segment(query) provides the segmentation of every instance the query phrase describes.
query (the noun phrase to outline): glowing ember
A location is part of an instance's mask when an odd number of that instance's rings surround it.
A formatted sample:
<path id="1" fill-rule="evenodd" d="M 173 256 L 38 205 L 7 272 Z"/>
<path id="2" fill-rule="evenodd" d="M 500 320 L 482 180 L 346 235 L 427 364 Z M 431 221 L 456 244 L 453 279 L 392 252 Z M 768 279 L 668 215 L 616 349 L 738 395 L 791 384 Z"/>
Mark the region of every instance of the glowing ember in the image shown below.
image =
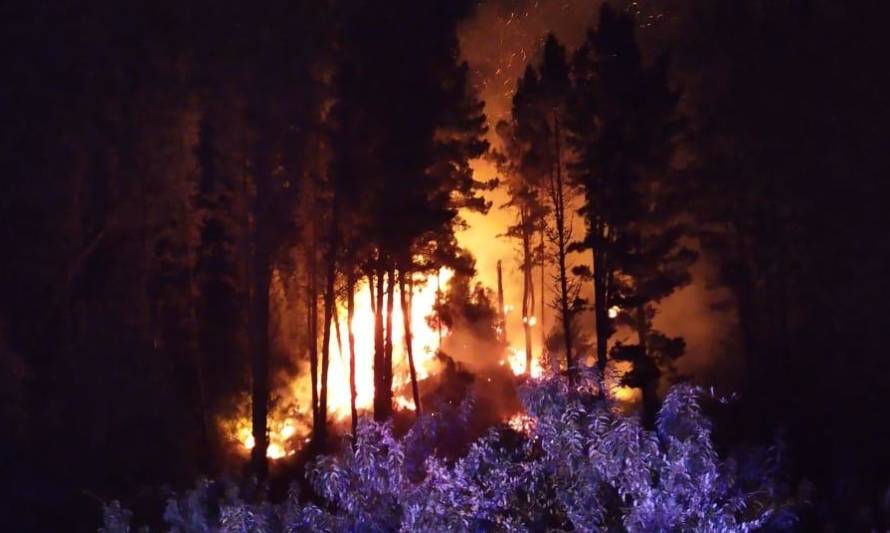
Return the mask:
<path id="1" fill-rule="evenodd" d="M 624 375 L 633 369 L 633 364 L 628 361 L 619 361 L 611 360 L 606 372 L 606 387 L 611 398 L 617 402 L 627 404 L 633 404 L 639 402 L 642 396 L 641 389 L 629 387 L 620 384 Z"/>
<path id="2" fill-rule="evenodd" d="M 399 395 L 400 396 L 395 396 L 394 400 L 396 405 L 399 409 L 414 411 L 415 407 L 413 399 L 405 396 Z"/>
<path id="3" fill-rule="evenodd" d="M 517 413 L 510 418 L 507 423 L 513 430 L 521 433 L 528 434 L 536 427 L 536 419 L 524 413 Z"/>
<path id="4" fill-rule="evenodd" d="M 278 459 L 295 453 L 294 441 L 309 434 L 308 426 L 291 417 L 287 417 L 279 420 L 269 419 L 269 443 L 266 455 L 272 459 Z M 256 445 L 252 433 L 251 422 L 249 418 L 245 417 L 237 420 L 235 424 L 234 437 L 245 452 L 249 452 Z"/>
<path id="5" fill-rule="evenodd" d="M 522 375 L 527 373 L 526 364 L 526 355 L 524 350 L 513 347 L 508 347 L 507 352 L 507 361 L 514 375 Z M 542 376 L 543 370 L 540 364 L 539 358 L 533 356 L 532 360 L 531 377 L 536 379 Z"/>

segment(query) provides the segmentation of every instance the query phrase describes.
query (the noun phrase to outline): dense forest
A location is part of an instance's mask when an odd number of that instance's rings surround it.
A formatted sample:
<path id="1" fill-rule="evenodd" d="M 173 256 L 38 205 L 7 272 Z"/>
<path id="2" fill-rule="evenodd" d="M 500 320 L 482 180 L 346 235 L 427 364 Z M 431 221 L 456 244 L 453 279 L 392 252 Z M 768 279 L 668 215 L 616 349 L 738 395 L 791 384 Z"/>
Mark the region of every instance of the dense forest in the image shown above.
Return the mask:
<path id="1" fill-rule="evenodd" d="M 880 1 L 805 0 L 573 1 L 562 4 L 566 21 L 577 4 L 594 6 L 581 39 L 565 39 L 556 26 L 534 32 L 503 97 L 506 110 L 494 116 L 481 74 L 460 35 L 469 23 L 510 24 L 557 0 L 361 0 L 127 3 L 58 1 L 4 5 L 0 213 L 0 403 L 3 523 L 14 531 L 126 531 L 129 525 L 177 531 L 878 531 L 890 529 L 890 433 L 882 412 L 890 402 L 890 358 L 884 356 L 888 290 L 890 167 L 890 75 L 879 60 L 887 43 Z M 657 319 L 679 292 L 696 283 L 726 294 L 709 312 L 733 325 L 724 342 L 740 361 L 720 383 L 681 369 L 688 343 Z M 497 233 L 516 253 L 497 258 L 497 287 L 483 284 L 476 260 L 492 251 L 461 241 L 469 222 L 498 211 L 511 218 Z"/>

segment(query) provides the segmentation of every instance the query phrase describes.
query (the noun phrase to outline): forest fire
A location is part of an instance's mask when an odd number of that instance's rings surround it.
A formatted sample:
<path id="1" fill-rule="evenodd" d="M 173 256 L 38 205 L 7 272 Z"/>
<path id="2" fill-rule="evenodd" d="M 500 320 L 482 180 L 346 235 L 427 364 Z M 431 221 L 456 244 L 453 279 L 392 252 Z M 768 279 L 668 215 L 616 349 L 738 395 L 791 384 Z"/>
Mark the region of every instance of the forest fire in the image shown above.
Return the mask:
<path id="1" fill-rule="evenodd" d="M 298 435 L 305 437 L 311 431 L 307 424 L 300 423 L 296 418 L 289 417 L 278 420 L 270 418 L 269 422 L 270 428 L 270 440 L 266 455 L 271 459 L 278 459 L 295 454 L 295 448 L 293 443 Z M 251 450 L 256 445 L 251 431 L 250 418 L 242 418 L 236 423 L 235 438 L 241 445 L 245 451 Z"/>
<path id="2" fill-rule="evenodd" d="M 513 374 L 517 376 L 522 375 L 529 374 L 527 367 L 526 355 L 524 350 L 514 347 L 507 348 L 507 361 Z M 539 378 L 543 373 L 539 358 L 533 356 L 532 359 L 530 378 Z"/>
<path id="3" fill-rule="evenodd" d="M 451 269 L 443 268 L 438 276 L 416 277 L 413 284 L 414 289 L 411 297 L 411 322 L 413 354 L 418 381 L 422 381 L 438 371 L 438 364 L 435 357 L 441 337 L 447 335 L 445 328 L 434 327 L 428 319 L 433 314 L 438 292 L 445 292 L 453 275 Z M 270 412 L 269 422 L 269 445 L 267 456 L 273 460 L 291 455 L 307 440 L 311 430 L 311 374 L 305 362 L 298 377 L 287 386 L 287 397 L 281 400 L 294 406 L 295 414 Z M 365 292 L 357 294 L 352 326 L 355 339 L 356 375 L 356 406 L 359 413 L 368 412 L 372 407 L 374 392 L 373 370 L 374 344 L 374 317 L 369 296 Z M 348 421 L 351 410 L 351 398 L 349 386 L 349 353 L 346 309 L 341 306 L 338 310 L 339 333 L 335 324 L 331 326 L 331 352 L 328 388 L 328 416 L 335 424 Z M 398 410 L 415 410 L 414 401 L 410 394 L 402 393 L 410 384 L 402 311 L 399 305 L 394 305 L 392 319 L 394 404 Z M 255 445 L 249 417 L 241 417 L 234 425 L 233 437 L 246 452 Z M 399 292 L 397 287 L 394 300 L 399 301 Z"/>
<path id="4" fill-rule="evenodd" d="M 507 423 L 510 428 L 519 433 L 530 434 L 535 427 L 536 423 L 536 419 L 533 417 L 525 413 L 518 413 L 509 418 Z"/>

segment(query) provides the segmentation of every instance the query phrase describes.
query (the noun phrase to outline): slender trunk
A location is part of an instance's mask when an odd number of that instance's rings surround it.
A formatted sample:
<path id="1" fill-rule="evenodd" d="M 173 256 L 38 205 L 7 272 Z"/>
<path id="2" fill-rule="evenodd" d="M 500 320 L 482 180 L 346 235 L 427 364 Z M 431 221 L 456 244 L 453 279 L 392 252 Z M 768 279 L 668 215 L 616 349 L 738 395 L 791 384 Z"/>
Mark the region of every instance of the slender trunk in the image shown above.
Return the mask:
<path id="1" fill-rule="evenodd" d="M 659 406 L 657 390 L 658 380 L 647 380 L 643 385 L 641 389 L 642 395 L 642 422 L 644 427 L 648 429 L 654 428 Z"/>
<path id="2" fill-rule="evenodd" d="M 209 403 L 204 352 L 201 348 L 198 329 L 198 313 L 196 307 L 196 303 L 199 297 L 197 288 L 194 279 L 193 267 L 190 267 L 188 273 L 190 295 L 188 309 L 187 339 L 188 351 L 194 355 L 194 361 L 199 398 L 200 420 L 202 425 L 201 440 L 201 445 L 206 452 L 203 459 L 205 467 L 214 465 L 215 460 L 215 451 L 212 436 L 212 426 Z"/>
<path id="3" fill-rule="evenodd" d="M 383 402 L 388 419 L 392 412 L 393 356 L 393 325 L 392 320 L 394 305 L 394 295 L 396 283 L 394 273 L 394 269 L 387 270 L 386 315 L 386 327 L 384 356 L 385 388 L 383 392 L 384 398 Z"/>
<path id="4" fill-rule="evenodd" d="M 440 273 L 441 269 L 437 269 L 436 276 L 436 299 L 435 303 L 437 316 L 436 317 L 436 324 L 438 339 L 437 351 L 441 350 L 442 342 L 442 336 L 441 317 L 439 316 L 441 301 L 441 295 L 442 297 L 441 288 Z"/>
<path id="5" fill-rule="evenodd" d="M 555 169 L 552 181 L 552 189 L 551 194 L 553 203 L 556 226 L 557 256 L 559 279 L 559 301 L 561 318 L 563 330 L 567 369 L 570 377 L 574 375 L 575 364 L 572 352 L 572 318 L 569 300 L 568 273 L 566 263 L 568 241 L 565 217 L 565 208 L 564 187 L 561 169 L 560 140 L 560 130 L 558 116 L 554 116 Z"/>
<path id="6" fill-rule="evenodd" d="M 502 267 L 500 259 L 497 263 L 497 274 L 498 296 L 499 308 L 498 315 L 500 320 L 501 332 L 501 340 L 504 345 L 508 345 L 506 316 L 506 312 L 502 276 Z"/>
<path id="7" fill-rule="evenodd" d="M 347 279 L 347 325 L 349 352 L 350 384 L 351 419 L 353 442 L 357 433 L 357 424 L 358 418 L 356 404 L 356 371 L 355 348 L 355 340 L 353 328 L 353 324 L 355 303 L 355 275 L 351 267 Z"/>
<path id="8" fill-rule="evenodd" d="M 269 259 L 268 246 L 265 240 L 265 229 L 261 215 L 256 217 L 252 269 L 253 302 L 249 329 L 252 355 L 252 430 L 254 445 L 251 454 L 251 460 L 255 475 L 262 480 L 267 476 L 268 468 L 266 453 L 268 445 L 267 422 L 269 396 L 268 339 L 269 303 L 269 290 L 271 274 Z"/>
<path id="9" fill-rule="evenodd" d="M 251 454 L 255 473 L 259 479 L 265 478 L 267 471 L 266 451 L 268 446 L 267 429 L 267 422 L 269 395 L 268 380 L 268 317 L 270 273 L 268 259 L 262 249 L 256 252 L 254 264 L 254 282 L 255 292 L 252 318 L 251 341 L 253 355 L 252 360 L 252 431 L 255 444 Z"/>
<path id="10" fill-rule="evenodd" d="M 546 307 L 545 292 L 546 288 L 545 247 L 545 228 L 546 220 L 542 215 L 540 221 L 539 235 L 540 239 L 539 244 L 539 256 L 540 278 L 541 294 L 539 303 L 540 307 L 541 341 L 541 356 L 543 357 L 546 345 L 545 311 Z"/>
<path id="11" fill-rule="evenodd" d="M 411 302 L 407 295 L 407 290 L 404 271 L 399 271 L 399 281 L 400 303 L 402 313 L 405 339 L 405 348 L 407 353 L 408 359 L 412 391 L 416 415 L 419 419 L 421 415 L 421 407 L 419 390 L 413 354 L 413 340 L 411 328 Z"/>
<path id="12" fill-rule="evenodd" d="M 336 273 L 335 269 L 334 252 L 330 250 L 325 281 L 324 300 L 324 315 L 322 339 L 321 366 L 321 378 L 318 414 L 316 419 L 315 430 L 316 443 L 320 445 L 324 444 L 326 436 L 327 424 L 328 376 L 330 360 L 331 333 L 334 311 L 334 304 L 335 296 L 334 289 Z"/>
<path id="13" fill-rule="evenodd" d="M 649 323 L 648 318 L 646 315 L 646 311 L 645 306 L 641 305 L 636 308 L 636 316 L 638 339 L 638 343 L 642 351 L 643 358 L 648 356 L 647 347 L 649 328 Z"/>
<path id="14" fill-rule="evenodd" d="M 597 365 L 601 376 L 605 375 L 607 360 L 607 346 L 610 333 L 610 320 L 608 314 L 608 301 L 606 291 L 606 272 L 605 255 L 596 244 L 593 253 L 594 306 L 597 347 Z"/>
<path id="15" fill-rule="evenodd" d="M 374 274 L 376 286 L 376 290 L 370 291 L 374 301 L 372 305 L 374 309 L 374 344 L 374 366 L 373 370 L 374 378 L 374 418 L 378 421 L 386 420 L 388 414 L 385 408 L 384 393 L 385 384 L 384 331 L 383 313 L 384 279 L 384 270 L 378 265 Z"/>
<path id="16" fill-rule="evenodd" d="M 653 428 L 657 414 L 659 403 L 657 392 L 659 381 L 659 377 L 653 377 L 645 380 L 641 388 L 643 408 L 642 419 L 644 427 L 649 428 Z M 646 312 L 645 306 L 641 305 L 635 310 L 636 318 L 635 316 L 638 336 L 638 342 L 643 360 L 648 359 L 648 345 L 649 321 Z"/>
<path id="17" fill-rule="evenodd" d="M 523 323 L 526 357 L 526 372 L 530 377 L 532 366 L 532 327 L 531 320 L 534 313 L 534 291 L 531 274 L 532 262 L 530 244 L 530 237 L 527 224 L 527 215 L 521 214 L 522 234 L 523 256 L 523 287 L 522 310 Z"/>
<path id="18" fill-rule="evenodd" d="M 333 313 L 333 328 L 337 345 L 337 352 L 340 356 L 342 361 L 344 354 L 342 339 L 340 316 L 336 306 Z"/>
<path id="19" fill-rule="evenodd" d="M 335 291 L 336 275 L 336 256 L 339 246 L 339 209 L 338 196 L 335 191 L 332 202 L 332 209 L 328 239 L 328 246 L 326 256 L 326 271 L 324 297 L 324 328 L 322 341 L 321 384 L 319 403 L 319 414 L 316 420 L 315 433 L 317 444 L 323 446 L 326 439 L 327 427 L 328 397 L 328 377 L 330 361 L 331 327 L 336 309 L 335 305 L 336 295 Z"/>
<path id="20" fill-rule="evenodd" d="M 375 284 L 374 275 L 372 271 L 367 274 L 367 279 L 369 291 L 370 299 L 370 307 L 372 314 L 376 314 L 376 310 L 377 308 L 376 303 L 375 288 Z"/>
<path id="21" fill-rule="evenodd" d="M 317 272 L 314 230 L 309 239 L 309 249 L 307 253 L 309 280 L 307 288 L 307 316 L 308 344 L 311 379 L 311 395 L 313 428 L 317 427 L 318 420 L 319 400 L 318 382 L 319 374 L 318 348 L 317 341 L 318 337 L 317 302 L 318 297 Z"/>

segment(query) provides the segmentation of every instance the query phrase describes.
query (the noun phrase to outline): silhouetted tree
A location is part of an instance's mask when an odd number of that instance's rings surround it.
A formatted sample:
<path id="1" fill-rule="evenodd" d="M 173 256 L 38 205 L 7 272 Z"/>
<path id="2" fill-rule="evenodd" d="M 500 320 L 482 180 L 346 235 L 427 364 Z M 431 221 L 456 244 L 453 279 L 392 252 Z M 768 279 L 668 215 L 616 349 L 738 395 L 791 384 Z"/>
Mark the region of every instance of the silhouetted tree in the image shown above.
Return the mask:
<path id="1" fill-rule="evenodd" d="M 476 192 L 481 185 L 474 180 L 468 162 L 486 150 L 483 108 L 471 89 L 467 65 L 459 63 L 455 25 L 467 12 L 470 3 L 459 2 L 423 4 L 398 2 L 384 6 L 359 3 L 347 10 L 345 24 L 353 38 L 343 52 L 344 87 L 344 105 L 357 112 L 350 117 L 348 127 L 363 133 L 360 138 L 374 157 L 357 156 L 369 163 L 363 170 L 366 207 L 365 240 L 370 243 L 364 262 L 374 287 L 375 333 L 375 419 L 386 419 L 392 410 L 392 313 L 395 291 L 403 275 L 407 286 L 413 272 L 432 270 L 428 260 L 451 248 L 454 231 L 461 222 L 457 215 L 459 208 L 487 209 L 487 205 Z M 402 46 L 406 37 L 416 44 L 409 48 Z M 428 258 L 418 263 L 417 255 Z"/>
<path id="2" fill-rule="evenodd" d="M 607 4 L 602 5 L 598 29 L 589 31 L 586 40 L 573 57 L 573 91 L 570 129 L 575 158 L 571 166 L 572 179 L 583 189 L 586 202 L 582 209 L 587 227 L 587 237 L 572 248 L 593 250 L 591 268 L 581 267 L 577 271 L 593 280 L 598 367 L 605 371 L 608 341 L 614 327 L 610 309 L 616 322 L 628 325 L 638 333 L 637 347 L 617 346 L 612 357 L 633 361 L 635 367 L 627 381 L 643 389 L 645 412 L 649 422 L 657 409 L 657 386 L 662 372 L 670 369 L 669 362 L 682 354 L 682 340 L 669 340 L 651 329 L 654 305 L 690 281 L 688 270 L 696 255 L 681 243 L 687 229 L 679 221 L 682 205 L 676 174 L 671 167 L 679 123 L 676 111 L 677 95 L 668 88 L 666 59 L 662 58 L 650 66 L 645 66 L 636 40 L 634 17 L 616 12 Z"/>
<path id="3" fill-rule="evenodd" d="M 576 365 L 573 354 L 572 337 L 573 322 L 580 303 L 578 296 L 580 286 L 571 274 L 567 261 L 572 236 L 574 192 L 565 175 L 565 116 L 570 81 L 565 49 L 551 34 L 545 42 L 541 64 L 537 70 L 530 66 L 519 80 L 513 103 L 514 136 L 521 145 L 519 171 L 531 177 L 529 181 L 537 182 L 552 216 L 552 224 L 540 224 L 553 248 L 553 261 L 557 267 L 555 278 L 556 296 L 554 305 L 561 323 L 565 345 L 567 369 L 572 372 Z"/>
<path id="4" fill-rule="evenodd" d="M 512 123 L 502 120 L 497 127 L 497 132 L 501 145 L 500 151 L 493 155 L 499 171 L 503 175 L 510 200 L 502 207 L 514 209 L 516 213 L 516 222 L 507 229 L 506 236 L 519 240 L 520 246 L 521 267 L 523 274 L 523 292 L 521 308 L 525 345 L 526 372 L 530 372 L 532 365 L 532 326 L 537 323 L 533 271 L 534 265 L 540 261 L 540 251 L 534 244 L 535 237 L 544 222 L 547 210 L 540 200 L 539 191 L 540 184 L 535 181 L 538 176 L 532 173 L 522 172 L 521 163 L 523 146 L 515 137 Z"/>

